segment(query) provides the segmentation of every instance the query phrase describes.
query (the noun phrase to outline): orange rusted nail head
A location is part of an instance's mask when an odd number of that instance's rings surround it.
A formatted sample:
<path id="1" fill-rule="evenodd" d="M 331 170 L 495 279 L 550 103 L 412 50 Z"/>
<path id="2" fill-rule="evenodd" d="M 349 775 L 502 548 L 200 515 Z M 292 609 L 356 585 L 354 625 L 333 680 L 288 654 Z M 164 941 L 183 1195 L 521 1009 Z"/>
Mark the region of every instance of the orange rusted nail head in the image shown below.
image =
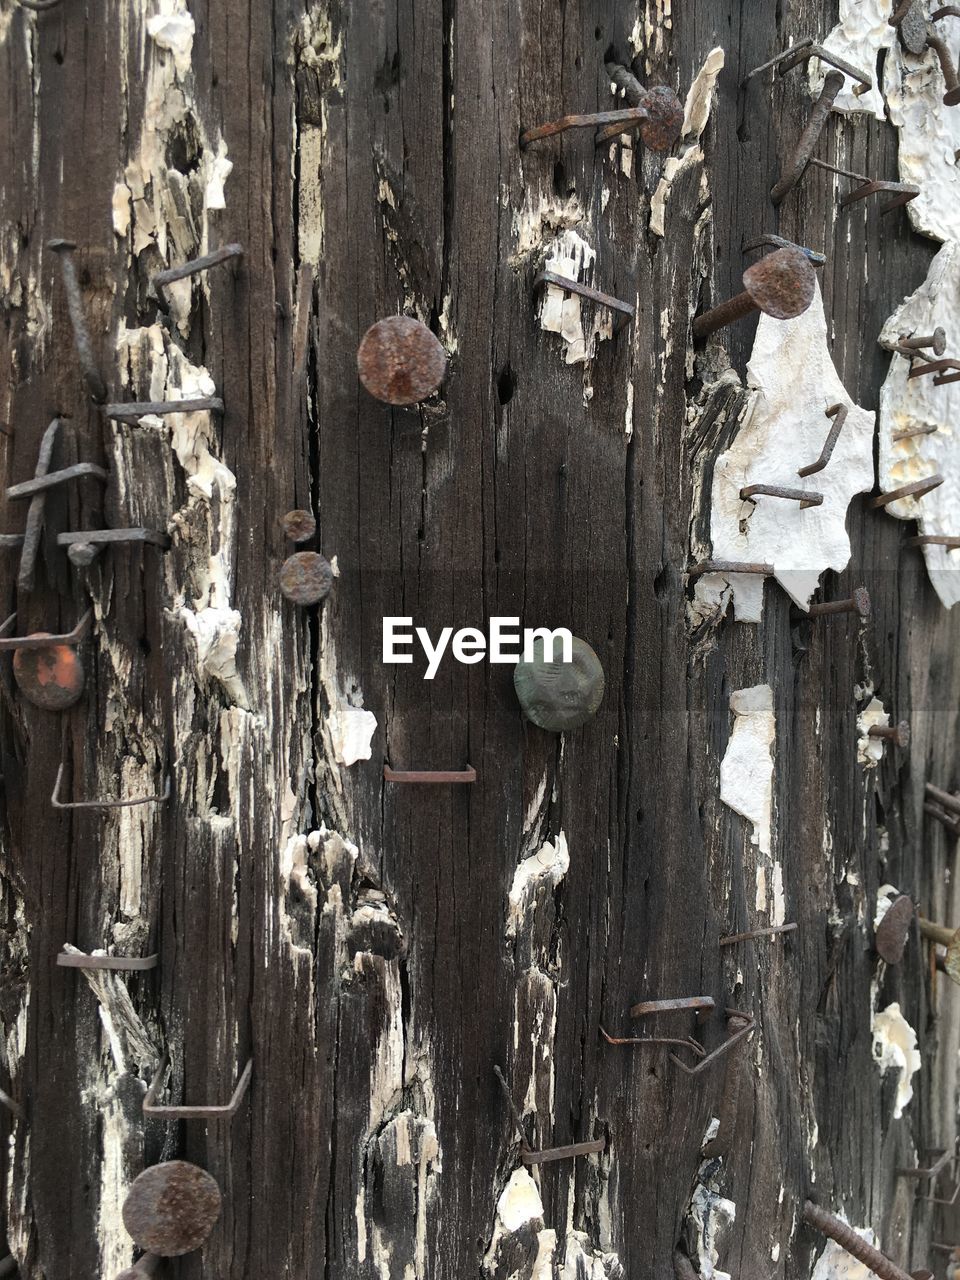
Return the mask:
<path id="1" fill-rule="evenodd" d="M 76 647 L 64 644 L 57 644 L 36 649 L 17 649 L 13 659 L 13 671 L 16 682 L 24 697 L 36 706 L 53 711 L 62 711 L 76 703 L 83 693 L 85 681 L 84 671 Z M 51 633 L 39 632 L 34 636 L 43 636 Z"/>

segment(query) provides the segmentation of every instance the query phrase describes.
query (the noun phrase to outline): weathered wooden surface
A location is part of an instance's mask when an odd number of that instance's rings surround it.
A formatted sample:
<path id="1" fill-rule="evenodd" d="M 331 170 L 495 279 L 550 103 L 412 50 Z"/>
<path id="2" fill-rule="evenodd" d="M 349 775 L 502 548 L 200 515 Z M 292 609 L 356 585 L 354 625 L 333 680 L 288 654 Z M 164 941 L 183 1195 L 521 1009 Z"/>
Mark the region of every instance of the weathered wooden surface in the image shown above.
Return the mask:
<path id="1" fill-rule="evenodd" d="M 796 1226 L 810 1189 L 915 1267 L 948 1232 L 894 1170 L 954 1138 L 956 1031 L 951 990 L 934 1013 L 918 939 L 878 992 L 920 1030 L 924 1065 L 903 1120 L 871 1059 L 872 919 L 881 882 L 912 892 L 936 919 L 952 916 L 952 843 L 922 815 L 924 779 L 955 786 L 958 622 L 940 607 L 902 524 L 852 505 L 853 566 L 824 595 L 867 584 L 875 615 L 861 637 L 853 619 L 800 623 L 771 583 L 762 625 L 688 629 L 685 580 L 699 473 L 730 431 L 695 432 L 687 417 L 718 348 L 689 377 L 687 333 L 697 301 L 739 288 L 742 240 L 771 229 L 829 254 L 823 284 L 837 367 L 856 402 L 873 409 L 887 361 L 873 340 L 896 303 L 923 278 L 934 247 L 870 205 L 837 215 L 831 185 L 812 173 L 777 215 L 765 196 L 809 109 L 802 76 L 738 89 L 742 75 L 801 35 L 823 36 L 836 19 L 833 3 L 739 5 L 732 0 L 640 5 L 424 0 L 395 5 L 196 2 L 191 70 L 173 78 L 173 54 L 145 29 L 154 5 L 63 5 L 37 16 L 2 0 L 2 65 L 3 473 L 8 484 L 32 476 L 40 436 L 54 412 L 70 413 L 74 455 L 111 466 L 107 490 L 86 482 L 48 505 L 48 529 L 172 523 L 172 550 L 109 550 L 82 573 L 49 549 L 36 592 L 16 595 L 16 553 L 1 552 L 5 601 L 23 630 L 70 628 L 91 597 L 98 613 L 84 701 L 59 718 L 10 696 L 3 709 L 3 1080 L 28 1111 L 3 1147 L 7 1237 L 26 1277 L 114 1275 L 131 1257 L 118 1206 L 142 1165 L 177 1153 L 210 1169 L 225 1192 L 224 1215 L 203 1251 L 168 1266 L 179 1277 L 667 1276 L 698 1180 L 701 1136 L 720 1099 L 721 1069 L 689 1081 L 661 1053 L 604 1046 L 598 1028 L 629 1034 L 628 1006 L 642 997 L 703 993 L 757 1015 L 736 1137 L 714 1179 L 737 1219 L 720 1240 L 719 1267 L 733 1276 L 803 1276 L 821 1242 Z M 177 455 L 166 429 L 103 424 L 80 383 L 57 266 L 44 243 L 72 236 L 109 398 L 148 398 L 150 360 L 117 355 L 117 330 L 157 323 L 147 284 L 153 271 L 230 240 L 245 245 L 241 268 L 211 273 L 168 340 L 209 371 L 227 412 L 209 428 L 194 424 Z M 521 722 L 507 667 L 443 665 L 436 681 L 380 662 L 381 617 L 407 614 L 433 632 L 518 613 L 527 625 L 566 625 L 596 648 L 608 675 L 597 719 L 562 742 Z M 627 58 L 637 22 L 650 80 L 685 90 L 712 47 L 727 51 L 704 153 L 673 189 L 664 241 L 646 230 L 662 159 L 636 150 L 631 174 L 582 133 L 517 151 L 520 126 L 610 104 L 604 57 Z M 720 952 L 717 937 L 755 922 L 749 826 L 718 800 L 731 691 L 766 682 L 776 691 L 775 844 L 795 936 Z M 529 291 L 545 245 L 575 202 L 596 257 L 593 284 L 639 303 L 632 330 L 599 348 L 585 405 L 583 373 L 539 327 Z M 368 323 L 401 308 L 430 322 L 453 355 L 441 406 L 390 411 L 358 389 L 354 351 Z M 511 1234 L 497 1228 L 497 1199 L 520 1160 L 492 1067 L 502 1065 L 537 1147 L 606 1136 L 605 1155 L 541 1168 L 542 1214 Z M 282 513 L 311 504 L 341 576 L 322 614 L 298 612 L 278 596 Z M 174 1057 L 174 1101 L 224 1102 L 249 1052 L 256 1061 L 251 1095 L 231 1124 L 143 1124 L 141 1102 L 161 1046 Z M 914 731 L 912 747 L 866 775 L 856 761 L 854 686 L 869 680 Z M 894 177 L 896 143 L 887 125 L 832 120 L 824 137 L 837 162 Z M 81 975 L 53 966 L 61 944 L 161 955 L 157 973 L 108 978 L 97 999 Z M 145 791 L 170 769 L 172 803 L 113 814 L 55 812 L 48 801 L 61 757 L 71 764 L 70 798 Z M 564 837 L 570 868 L 511 916 L 509 895 L 519 860 Z M 334 709 L 359 693 L 378 721 L 370 760 L 336 762 Z M 478 768 L 475 786 L 432 790 L 383 784 L 383 760 L 398 768 Z M 148 180 L 129 232 L 114 234 L 110 200 L 133 161 Z M 148 109 L 162 68 L 182 122 L 148 137 Z M 209 168 L 222 137 L 231 163 L 222 211 L 210 207 Z M 186 613 L 222 624 L 228 643 L 200 656 Z M 749 320 L 722 337 L 741 373 L 755 327 Z M 25 504 L 7 504 L 3 529 L 21 529 Z M 303 377 L 297 367 L 297 332 L 310 334 Z"/>

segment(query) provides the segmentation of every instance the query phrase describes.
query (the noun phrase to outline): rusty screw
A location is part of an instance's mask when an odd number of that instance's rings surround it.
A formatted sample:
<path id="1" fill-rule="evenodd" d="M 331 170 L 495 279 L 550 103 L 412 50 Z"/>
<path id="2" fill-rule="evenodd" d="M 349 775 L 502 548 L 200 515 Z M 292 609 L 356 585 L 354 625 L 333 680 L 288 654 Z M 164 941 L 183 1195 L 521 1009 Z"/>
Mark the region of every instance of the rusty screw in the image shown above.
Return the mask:
<path id="1" fill-rule="evenodd" d="M 932 350 L 935 356 L 941 357 L 945 354 L 947 343 L 946 331 L 941 327 L 937 327 L 933 334 L 920 336 L 902 336 L 895 349 L 904 354 L 910 355 L 918 351 Z"/>
<path id="2" fill-rule="evenodd" d="M 316 531 L 316 520 L 312 513 L 304 509 L 295 509 L 286 513 L 282 520 L 282 526 L 285 536 L 296 544 L 304 543 L 314 536 Z"/>
<path id="3" fill-rule="evenodd" d="M 639 131 L 644 144 L 650 151 L 663 152 L 671 149 L 680 136 L 684 117 L 684 109 L 675 93 L 664 85 L 647 90 L 625 66 L 608 61 L 606 69 L 612 81 L 624 94 L 625 100 L 633 107 L 644 108 L 648 114 L 646 119 L 641 121 Z M 615 123 L 599 130 L 596 139 L 598 145 L 616 136 L 620 130 Z"/>
<path id="4" fill-rule="evenodd" d="M 322 556 L 314 552 L 298 552 L 289 557 L 281 568 L 280 577 L 280 589 L 285 598 L 302 607 L 316 604 L 328 595 L 333 583 L 333 572 L 330 563 Z"/>
<path id="5" fill-rule="evenodd" d="M 863 586 L 855 589 L 851 597 L 847 599 L 813 604 L 808 609 L 808 616 L 823 616 L 847 613 L 854 613 L 865 619 L 870 616 L 872 608 L 869 592 Z"/>
<path id="6" fill-rule="evenodd" d="M 747 268 L 743 276 L 745 291 L 698 317 L 692 326 L 695 338 L 703 338 L 723 327 L 758 310 L 776 319 L 784 320 L 798 316 L 807 310 L 813 301 L 816 283 L 815 269 L 803 252 L 797 249 L 779 249 Z"/>
<path id="7" fill-rule="evenodd" d="M 213 1228 L 221 1211 L 221 1194 L 217 1182 L 208 1172 L 186 1161 L 175 1160 L 148 1167 L 134 1180 L 122 1207 L 123 1222 L 132 1239 L 145 1251 L 164 1257 L 180 1256 L 201 1247 Z"/>
<path id="8" fill-rule="evenodd" d="M 808 1200 L 804 1205 L 803 1218 L 805 1223 L 833 1240 L 883 1280 L 913 1280 L 910 1276 L 877 1249 L 870 1245 L 848 1224 Z"/>
<path id="9" fill-rule="evenodd" d="M 902 749 L 909 745 L 910 737 L 910 726 L 908 722 L 902 721 L 895 725 L 873 725 L 868 730 L 868 736 L 876 739 L 889 740 Z"/>
<path id="10" fill-rule="evenodd" d="M 397 315 L 378 321 L 367 330 L 358 348 L 357 359 L 359 377 L 367 391 L 379 400 L 397 406 L 411 405 L 424 400 L 438 389 L 446 375 L 447 357 L 444 348 L 427 326 L 412 317 Z"/>

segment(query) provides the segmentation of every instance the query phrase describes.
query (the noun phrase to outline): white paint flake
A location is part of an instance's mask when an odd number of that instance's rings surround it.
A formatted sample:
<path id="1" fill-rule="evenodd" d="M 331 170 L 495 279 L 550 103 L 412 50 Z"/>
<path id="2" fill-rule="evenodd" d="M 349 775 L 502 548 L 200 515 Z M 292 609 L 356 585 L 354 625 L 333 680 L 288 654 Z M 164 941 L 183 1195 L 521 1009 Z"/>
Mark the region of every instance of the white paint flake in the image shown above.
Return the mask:
<path id="1" fill-rule="evenodd" d="M 761 314 L 748 374 L 750 400 L 733 444 L 716 459 L 711 494 L 710 533 L 713 559 L 773 564 L 776 578 L 799 607 L 806 609 L 825 569 L 844 570 L 852 554 L 846 527 L 847 508 L 854 495 L 873 489 L 873 414 L 855 406 L 846 392 L 830 357 L 822 297 L 818 284 L 812 306 L 798 318 L 782 322 Z M 708 574 L 696 580 L 696 608 L 704 615 L 725 607 L 731 592 L 737 621 L 761 621 L 764 577 L 758 574 L 724 575 Z M 849 408 L 846 421 L 827 468 L 803 480 L 797 470 L 819 458 L 833 421 L 824 411 L 838 402 Z M 823 494 L 823 504 L 801 510 L 798 502 L 759 494 L 753 501 L 740 499 L 740 490 L 752 484 L 776 485 Z"/>
<path id="2" fill-rule="evenodd" d="M 905 207 L 911 224 L 919 232 L 944 242 L 960 240 L 960 174 L 955 155 L 960 145 L 960 113 L 956 107 L 945 106 L 942 101 L 945 88 L 942 72 L 935 52 L 930 48 L 919 59 L 907 53 L 897 40 L 894 56 L 888 57 L 885 65 L 884 86 L 890 121 L 899 131 L 899 176 L 901 181 L 919 186 L 920 194 Z M 960 20 L 951 17 L 937 22 L 936 29 L 955 53 L 960 38 Z"/>
<path id="3" fill-rule="evenodd" d="M 876 911 L 873 923 L 873 930 L 876 932 L 888 910 L 900 893 L 899 889 L 889 884 L 883 884 L 878 890 Z"/>
<path id="4" fill-rule="evenodd" d="M 736 1220 L 736 1203 L 721 1196 L 714 1190 L 703 1183 L 697 1183 L 690 1206 L 689 1220 L 696 1233 L 696 1248 L 699 1274 L 707 1280 L 730 1280 L 729 1274 L 718 1270 L 720 1238 Z"/>
<path id="5" fill-rule="evenodd" d="M 679 155 L 666 158 L 658 187 L 651 200 L 650 230 L 662 238 L 665 234 L 666 206 L 671 187 L 680 171 L 703 161 L 704 155 L 699 143 L 710 117 L 717 80 L 725 62 L 724 50 L 717 46 L 709 54 L 691 85 L 686 98 L 684 120 L 681 134 Z"/>
<path id="6" fill-rule="evenodd" d="M 874 696 L 864 709 L 859 713 L 857 721 L 858 737 L 857 749 L 859 762 L 867 768 L 876 768 L 883 757 L 884 739 L 869 736 L 869 729 L 875 726 L 889 726 L 890 718 L 881 701 Z"/>
<path id="7" fill-rule="evenodd" d="M 194 20 L 185 7 L 172 0 L 161 0 L 160 13 L 147 20 L 147 31 L 158 47 L 172 53 L 178 76 L 182 79 L 191 68 L 191 59 L 193 39 L 195 32 Z"/>
<path id="8" fill-rule="evenodd" d="M 921 1068 L 921 1056 L 918 1050 L 916 1033 L 902 1015 L 899 1003 L 893 1002 L 885 1009 L 874 1014 L 872 1022 L 873 1044 L 873 1056 L 882 1076 L 889 1070 L 895 1070 L 899 1074 L 893 1118 L 898 1120 L 913 1097 L 912 1077 Z"/>
<path id="9" fill-rule="evenodd" d="M 887 22 L 891 12 L 890 0 L 840 0 L 838 24 L 823 41 L 824 46 L 837 57 L 851 64 L 874 80 L 873 90 L 858 96 L 853 93 L 855 82 L 848 76 L 834 106 L 835 110 L 846 113 L 869 112 L 881 121 L 885 118 L 883 94 L 877 80 L 877 68 L 880 51 L 892 49 L 898 43 L 896 31 Z M 819 96 L 825 76 L 832 68 L 812 59 L 810 63 L 810 87 L 812 95 Z"/>
<path id="10" fill-rule="evenodd" d="M 921 534 L 960 536 L 960 383 L 950 383 L 937 387 L 932 376 L 908 379 L 912 361 L 895 353 L 881 391 L 879 456 L 880 486 L 884 493 L 940 472 L 945 483 L 919 498 L 907 497 L 884 507 L 885 514 L 908 521 L 916 520 Z M 947 243 L 932 261 L 926 281 L 891 315 L 880 336 L 881 343 L 891 349 L 901 336 L 931 333 L 940 325 L 948 332 L 949 352 L 956 354 L 960 340 L 960 242 Z M 960 551 L 937 546 L 927 546 L 922 549 L 930 579 L 942 603 L 950 609 L 960 598 Z M 896 438 L 900 433 L 926 427 L 937 428 L 933 433 Z M 960 203 L 960 186 L 956 198 Z"/>
<path id="11" fill-rule="evenodd" d="M 516 937 L 524 918 L 534 907 L 540 889 L 550 894 L 562 880 L 569 868 L 570 860 L 565 834 L 561 830 L 554 844 L 546 840 L 537 852 L 521 860 L 516 869 L 509 896 L 506 929 L 506 936 L 511 939 Z"/>
<path id="12" fill-rule="evenodd" d="M 775 738 L 775 724 L 772 689 L 769 685 L 761 685 L 731 693 L 730 708 L 734 715 L 734 724 L 720 770 L 721 800 L 753 824 L 751 843 L 758 846 L 761 853 L 769 854 L 771 845 L 772 784 L 773 780 L 773 750 Z"/>
<path id="13" fill-rule="evenodd" d="M 812 1280 L 872 1280 L 873 1273 L 838 1244 L 830 1239 L 818 1258 L 812 1276 Z M 853 1228 L 858 1235 L 874 1248 L 878 1243 L 872 1228 Z"/>
<path id="14" fill-rule="evenodd" d="M 509 1181 L 498 1199 L 497 1206 L 497 1215 L 500 1223 L 506 1232 L 514 1233 L 530 1221 L 542 1220 L 544 1211 L 538 1188 L 533 1179 L 525 1168 L 519 1168 L 513 1172 Z"/>
<path id="15" fill-rule="evenodd" d="M 605 309 L 597 308 L 592 332 L 585 334 L 582 316 L 582 297 L 552 285 L 547 285 L 542 294 L 539 319 L 542 330 L 560 335 L 566 347 L 565 360 L 567 364 L 585 363 L 594 357 L 597 336 L 608 337 L 612 335 L 611 319 Z M 563 231 L 548 249 L 544 265 L 545 269 L 574 280 L 591 283 L 596 252 L 575 229 Z"/>

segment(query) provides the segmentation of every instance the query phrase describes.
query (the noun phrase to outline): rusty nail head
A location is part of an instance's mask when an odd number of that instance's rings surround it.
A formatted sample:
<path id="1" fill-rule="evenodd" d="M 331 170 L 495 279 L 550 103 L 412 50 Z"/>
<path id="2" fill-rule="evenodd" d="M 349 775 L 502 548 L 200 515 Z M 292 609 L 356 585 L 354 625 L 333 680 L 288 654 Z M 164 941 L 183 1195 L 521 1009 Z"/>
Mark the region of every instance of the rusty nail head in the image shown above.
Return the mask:
<path id="1" fill-rule="evenodd" d="M 815 293 L 816 274 L 810 261 L 801 249 L 780 249 L 748 267 L 743 276 L 743 283 L 753 302 L 760 310 L 776 319 L 791 319 L 805 312 L 811 304 Z"/>
<path id="2" fill-rule="evenodd" d="M 148 1167 L 134 1181 L 122 1206 L 122 1218 L 128 1233 L 141 1248 L 164 1257 L 180 1256 L 199 1248 L 209 1235 L 220 1214 L 221 1194 L 217 1182 L 208 1172 L 189 1162 L 175 1160 Z"/>
<path id="3" fill-rule="evenodd" d="M 868 731 L 868 736 L 893 741 L 897 747 L 906 748 L 910 741 L 910 726 L 908 722 L 902 721 L 897 724 L 888 726 L 878 725 L 871 726 Z"/>
<path id="4" fill-rule="evenodd" d="M 890 24 L 898 27 L 900 39 L 907 51 L 916 56 L 923 54 L 927 46 L 928 24 L 921 0 L 905 0 L 889 20 Z"/>
<path id="5" fill-rule="evenodd" d="M 657 86 L 646 91 L 642 105 L 649 111 L 649 118 L 640 125 L 640 133 L 645 146 L 649 149 L 658 152 L 664 152 L 670 150 L 679 138 L 682 130 L 684 115 L 684 109 L 676 94 L 666 86 Z"/>
<path id="6" fill-rule="evenodd" d="M 899 895 L 888 907 L 876 931 L 875 938 L 875 947 L 881 958 L 889 965 L 896 965 L 901 962 L 915 911 L 913 902 L 908 895 Z"/>
<path id="7" fill-rule="evenodd" d="M 324 557 L 314 552 L 299 552 L 290 556 L 282 566 L 280 574 L 280 590 L 287 599 L 300 606 L 308 606 L 317 603 L 326 597 L 331 589 L 333 581 L 333 574 L 331 565 Z"/>
<path id="8" fill-rule="evenodd" d="M 13 661 L 13 672 L 18 687 L 28 701 L 41 708 L 53 711 L 63 711 L 76 703 L 82 695 L 85 681 L 82 663 L 75 647 L 67 644 L 58 644 L 40 648 L 15 650 Z M 46 632 L 31 633 L 33 638 L 51 634 Z"/>
<path id="9" fill-rule="evenodd" d="M 286 537 L 297 544 L 305 542 L 314 536 L 316 529 L 316 519 L 309 510 L 301 509 L 295 509 L 286 513 L 282 520 L 283 531 Z"/>
<path id="10" fill-rule="evenodd" d="M 378 321 L 367 330 L 360 344 L 357 355 L 359 378 L 368 392 L 381 401 L 398 406 L 411 405 L 424 400 L 438 389 L 446 375 L 447 357 L 444 348 L 427 326 L 414 318 L 398 315 Z"/>
<path id="11" fill-rule="evenodd" d="M 854 608 L 859 615 L 863 618 L 867 618 L 871 615 L 872 607 L 869 593 L 864 586 L 854 589 L 851 599 Z"/>

